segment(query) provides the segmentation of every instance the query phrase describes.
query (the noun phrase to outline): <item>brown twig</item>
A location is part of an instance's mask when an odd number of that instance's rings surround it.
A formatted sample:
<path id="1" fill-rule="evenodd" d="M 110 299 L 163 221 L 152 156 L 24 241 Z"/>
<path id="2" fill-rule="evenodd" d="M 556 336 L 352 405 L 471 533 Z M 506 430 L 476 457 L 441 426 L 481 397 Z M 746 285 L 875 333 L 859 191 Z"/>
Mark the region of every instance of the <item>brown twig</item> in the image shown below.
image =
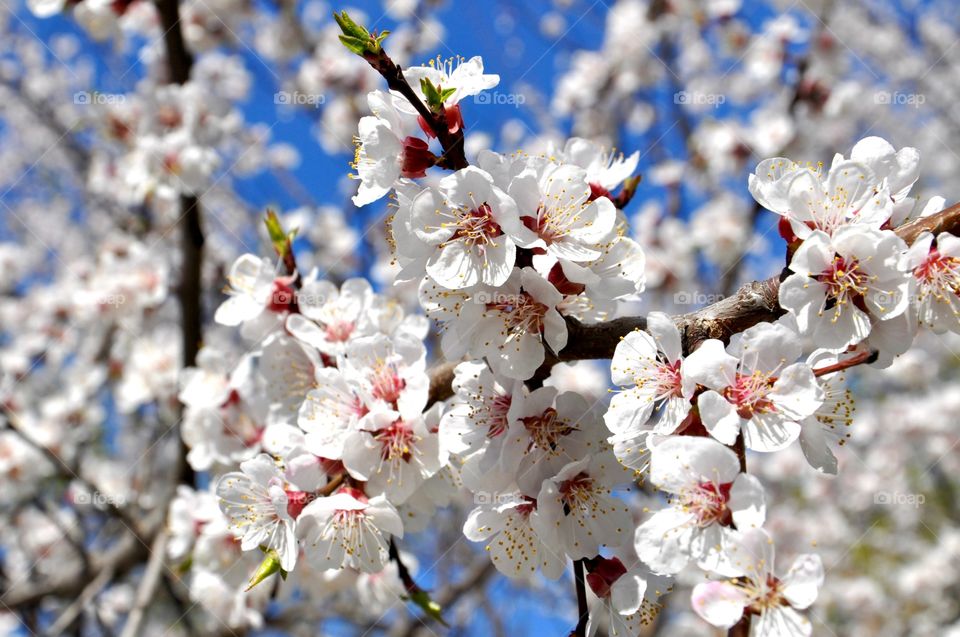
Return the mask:
<path id="1" fill-rule="evenodd" d="M 469 165 L 465 157 L 463 128 L 461 127 L 454 133 L 450 132 L 443 114 L 434 113 L 422 100 L 406 79 L 400 66 L 391 59 L 384 49 L 380 48 L 377 53 L 366 53 L 364 58 L 386 81 L 389 88 L 401 94 L 417 111 L 437 138 L 444 151 L 437 164 L 453 170 L 463 169 Z"/>
<path id="2" fill-rule="evenodd" d="M 584 559 L 574 560 L 574 575 L 578 609 L 578 621 L 573 634 L 576 637 L 585 637 L 589 615 L 589 610 L 587 600 L 584 567 Z"/>

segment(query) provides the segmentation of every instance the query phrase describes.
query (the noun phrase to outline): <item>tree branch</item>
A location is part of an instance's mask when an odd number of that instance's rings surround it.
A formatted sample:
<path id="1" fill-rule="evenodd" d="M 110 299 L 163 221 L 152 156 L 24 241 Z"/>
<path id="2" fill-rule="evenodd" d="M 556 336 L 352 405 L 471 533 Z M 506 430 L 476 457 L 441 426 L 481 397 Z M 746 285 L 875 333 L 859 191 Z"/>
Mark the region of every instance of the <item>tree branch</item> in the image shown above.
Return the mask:
<path id="1" fill-rule="evenodd" d="M 578 607 L 578 621 L 575 629 L 572 634 L 576 637 L 585 637 L 589 615 L 589 610 L 587 600 L 584 567 L 584 559 L 574 560 L 574 575 L 576 592 Z"/>
<path id="2" fill-rule="evenodd" d="M 760 281 L 755 281 L 744 285 L 733 295 L 693 312 L 675 316 L 674 321 L 681 333 L 683 347 L 686 352 L 693 351 L 702 341 L 713 338 L 728 342 L 731 336 L 762 322 L 774 321 L 785 313 L 779 305 L 778 296 L 781 279 L 779 275 Z M 555 356 L 548 355 L 544 365 L 549 367 L 558 362 L 594 359 L 610 359 L 621 339 L 633 330 L 646 328 L 646 317 L 621 317 L 599 324 L 584 324 L 573 318 L 567 316 L 568 345 Z M 956 204 L 937 213 L 900 226 L 895 232 L 909 245 L 913 243 L 919 235 L 926 231 L 936 234 L 944 232 L 960 235 L 960 204 Z M 432 402 L 449 398 L 452 394 L 451 384 L 455 363 L 447 363 L 437 366 L 431 373 L 430 396 Z"/>

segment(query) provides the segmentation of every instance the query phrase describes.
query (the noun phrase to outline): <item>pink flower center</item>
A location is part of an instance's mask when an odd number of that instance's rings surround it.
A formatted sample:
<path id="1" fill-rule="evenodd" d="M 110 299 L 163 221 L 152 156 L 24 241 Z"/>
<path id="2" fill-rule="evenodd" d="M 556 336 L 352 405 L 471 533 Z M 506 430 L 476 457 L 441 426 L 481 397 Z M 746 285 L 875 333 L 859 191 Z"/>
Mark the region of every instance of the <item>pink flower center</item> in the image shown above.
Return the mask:
<path id="1" fill-rule="evenodd" d="M 656 390 L 655 400 L 660 400 L 677 397 L 682 397 L 682 378 L 680 370 L 681 360 L 672 363 L 664 362 L 657 362 L 652 378 L 646 375 L 635 377 L 635 385 L 643 387 L 652 381 Z"/>
<path id="2" fill-rule="evenodd" d="M 525 333 L 538 334 L 542 333 L 545 314 L 549 308 L 536 300 L 525 291 L 518 294 L 497 295 L 492 302 L 486 304 L 487 308 L 500 312 L 510 334 L 508 340 Z"/>
<path id="3" fill-rule="evenodd" d="M 516 512 L 520 515 L 526 518 L 537 509 L 537 500 L 527 496 L 522 496 L 524 502 L 515 507 Z"/>
<path id="4" fill-rule="evenodd" d="M 394 365 L 386 363 L 379 363 L 374 369 L 370 379 L 372 386 L 372 392 L 373 396 L 388 403 L 395 404 L 405 386 L 405 380 L 400 378 Z"/>
<path id="5" fill-rule="evenodd" d="M 290 312 L 298 312 L 295 289 L 289 284 L 278 279 L 273 282 L 273 289 L 271 293 L 268 305 L 269 310 L 277 313 Z"/>
<path id="6" fill-rule="evenodd" d="M 498 395 L 489 403 L 488 410 L 488 427 L 487 438 L 495 438 L 506 432 L 508 428 L 508 413 L 512 403 L 512 396 L 508 395 Z"/>
<path id="7" fill-rule="evenodd" d="M 944 256 L 936 249 L 932 248 L 926 259 L 921 265 L 914 269 L 914 277 L 922 283 L 928 292 L 938 296 L 945 292 L 955 294 L 960 294 L 960 259 Z"/>
<path id="8" fill-rule="evenodd" d="M 828 268 L 815 278 L 827 286 L 827 299 L 838 304 L 844 304 L 851 300 L 856 300 L 862 298 L 863 294 L 867 292 L 867 287 L 870 277 L 860 269 L 858 261 L 854 259 L 849 260 L 837 254 Z"/>
<path id="9" fill-rule="evenodd" d="M 493 243 L 493 239 L 503 234 L 501 227 L 494 219 L 491 207 L 485 202 L 472 209 L 462 210 L 457 213 L 458 218 L 456 223 L 457 229 L 450 241 L 462 240 L 469 246 L 483 246 Z"/>
<path id="10" fill-rule="evenodd" d="M 745 419 L 751 419 L 755 413 L 769 413 L 777 411 L 774 403 L 765 397 L 772 390 L 771 377 L 757 371 L 750 375 L 737 374 L 734 385 L 726 387 L 723 394 L 728 401 L 736 406 L 738 415 Z"/>
<path id="11" fill-rule="evenodd" d="M 358 418 L 362 418 L 369 413 L 369 409 L 363 402 L 360 398 L 355 396 L 354 401 L 352 406 Z"/>
<path id="12" fill-rule="evenodd" d="M 594 481 L 588 474 L 581 472 L 574 477 L 561 483 L 559 487 L 560 494 L 564 504 L 565 513 L 569 514 L 573 510 L 581 510 L 589 507 L 594 497 Z"/>
<path id="13" fill-rule="evenodd" d="M 354 323 L 345 321 L 338 321 L 326 325 L 325 334 L 328 340 L 332 342 L 346 342 L 349 338 L 355 328 Z"/>
<path id="14" fill-rule="evenodd" d="M 693 513 L 696 517 L 698 525 L 705 527 L 715 523 L 728 526 L 732 523 L 732 513 L 727 505 L 730 499 L 732 483 L 719 484 L 712 482 L 701 482 L 694 488 L 680 495 L 681 505 L 686 511 Z"/>
<path id="15" fill-rule="evenodd" d="M 381 459 L 385 461 L 392 461 L 397 460 L 410 461 L 415 436 L 411 427 L 400 419 L 389 426 L 376 432 L 373 437 L 381 444 Z"/>

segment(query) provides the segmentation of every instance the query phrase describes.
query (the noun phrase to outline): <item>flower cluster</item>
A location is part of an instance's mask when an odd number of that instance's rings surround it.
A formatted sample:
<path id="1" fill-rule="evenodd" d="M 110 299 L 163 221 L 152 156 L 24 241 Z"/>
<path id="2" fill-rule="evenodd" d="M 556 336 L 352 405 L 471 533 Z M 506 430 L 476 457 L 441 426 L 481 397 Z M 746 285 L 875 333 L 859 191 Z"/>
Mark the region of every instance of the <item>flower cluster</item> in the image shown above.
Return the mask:
<path id="1" fill-rule="evenodd" d="M 424 519 L 444 499 L 452 474 L 440 472 L 448 464 L 437 435 L 441 404 L 427 410 L 428 380 L 425 369 L 424 324 L 376 294 L 363 279 L 349 279 L 339 288 L 312 275 L 301 281 L 296 275 L 276 274 L 270 262 L 245 254 L 235 263 L 230 276 L 230 296 L 217 311 L 218 322 L 241 326 L 241 332 L 257 340 L 255 349 L 231 368 L 206 349 L 201 354 L 200 367 L 185 376 L 181 398 L 187 406 L 183 435 L 191 447 L 188 459 L 197 470 L 240 463 L 239 471 L 223 474 L 216 489 L 224 513 L 241 540 L 241 548 L 274 550 L 284 571 L 292 570 L 301 553 L 319 569 L 348 567 L 364 572 L 381 572 L 387 561 L 390 538 L 405 533 L 398 508 L 415 510 Z"/>
<path id="2" fill-rule="evenodd" d="M 602 323 L 644 290 L 645 260 L 642 247 L 627 235 L 621 208 L 629 198 L 638 157 L 614 157 L 580 138 L 544 155 L 480 153 L 473 165 L 453 166 L 439 141 L 463 133 L 461 99 L 497 85 L 478 58 L 406 71 L 421 80 L 419 95 L 434 111 L 430 122 L 398 94 L 375 90 L 367 96 L 372 113 L 361 121 L 354 165 L 360 184 L 354 203 L 364 206 L 394 192 L 396 206 L 388 228 L 400 283 L 415 283 L 426 315 L 440 323 L 442 353 L 456 365 L 450 401 L 430 403 L 423 321 L 394 312 L 359 278 L 337 287 L 246 254 L 230 269 L 228 295 L 216 318 L 259 344 L 232 369 L 211 355 L 187 379 L 180 398 L 189 405 L 184 437 L 195 440 L 189 459 L 198 468 L 239 463 L 241 469 L 221 476 L 216 495 L 244 550 L 264 549 L 285 573 L 303 559 L 313 568 L 379 573 L 390 561 L 392 540 L 416 529 L 461 486 L 472 494 L 475 506 L 462 528 L 467 539 L 484 543 L 496 570 L 510 577 L 561 577 L 570 561 L 580 565 L 597 602 L 631 635 L 655 616 L 672 578 L 691 566 L 727 579 L 700 584 L 693 592 L 693 610 L 715 626 L 728 627 L 753 616 L 751 635 L 811 635 L 811 624 L 800 612 L 812 604 L 824 577 L 817 556 L 801 556 L 785 576 L 773 572 L 772 541 L 762 528 L 768 512 L 764 487 L 743 469 L 747 452 L 778 452 L 798 441 L 810 464 L 822 473 L 837 473 L 836 447 L 853 407 L 842 381 L 848 367 L 901 354 L 920 322 L 948 328 L 957 291 L 954 237 L 922 235 L 911 247 L 891 229 L 913 215 L 916 202 L 907 196 L 916 175 L 917 154 L 869 137 L 827 172 L 778 158 L 761 163 L 749 186 L 760 204 L 781 215 L 789 270 L 779 289 L 782 320 L 756 324 L 729 339 L 687 343 L 671 316 L 649 312 L 645 331 L 630 332 L 617 345 L 610 368 L 617 391 L 605 412 L 579 393 L 534 379 L 547 359 L 562 354 L 569 338 L 568 320 Z M 647 479 L 666 499 L 665 505 L 636 520 L 630 510 L 630 484 Z M 418 182 L 434 166 L 452 170 L 438 181 Z M 819 347 L 805 357 L 805 337 Z"/>
<path id="3" fill-rule="evenodd" d="M 779 304 L 794 317 L 800 334 L 811 337 L 819 346 L 836 353 L 864 343 L 887 361 L 909 349 L 920 323 L 939 331 L 960 331 L 960 313 L 956 310 L 960 285 L 954 238 L 947 232 L 934 237 L 927 231 L 909 246 L 892 230 L 909 220 L 930 215 L 942 209 L 942 199 L 936 198 L 920 209 L 916 199 L 908 196 L 919 174 L 919 154 L 911 147 L 897 151 L 881 138 L 869 137 L 854 146 L 849 160 L 838 154 L 825 175 L 822 166 L 803 165 L 781 157 L 762 161 L 750 179 L 750 191 L 761 206 L 782 216 L 781 232 L 789 247 L 789 275 L 780 286 Z"/>

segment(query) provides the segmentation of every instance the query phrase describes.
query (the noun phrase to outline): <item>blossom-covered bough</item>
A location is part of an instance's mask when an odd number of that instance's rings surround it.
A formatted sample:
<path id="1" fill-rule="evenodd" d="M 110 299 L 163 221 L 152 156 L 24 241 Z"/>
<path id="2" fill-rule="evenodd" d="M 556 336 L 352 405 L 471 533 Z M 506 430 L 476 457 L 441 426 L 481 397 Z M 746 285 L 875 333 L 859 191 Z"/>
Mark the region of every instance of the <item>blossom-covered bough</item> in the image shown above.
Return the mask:
<path id="1" fill-rule="evenodd" d="M 817 556 L 806 556 L 785 576 L 774 575 L 763 525 L 767 506 L 761 481 L 746 472 L 746 450 L 771 453 L 796 443 L 808 419 L 815 421 L 828 396 L 819 378 L 859 364 L 887 361 L 904 350 L 921 319 L 930 324 L 955 304 L 958 290 L 948 232 L 941 232 L 933 249 L 930 230 L 954 229 L 958 213 L 952 208 L 892 227 L 894 208 L 916 177 L 916 154 L 900 152 L 897 180 L 877 168 L 889 165 L 893 149 L 872 137 L 858 145 L 851 160 L 836 159 L 828 174 L 781 158 L 761 163 L 750 184 L 759 204 L 783 216 L 790 257 L 782 276 L 748 286 L 731 298 L 687 316 L 605 320 L 609 303 L 644 291 L 643 252 L 626 235 L 615 210 L 628 205 L 631 182 L 615 197 L 616 183 L 598 183 L 582 153 L 506 157 L 487 152 L 470 166 L 462 152 L 463 117 L 456 99 L 496 85 L 476 58 L 450 72 L 413 70 L 417 91 L 383 48 L 382 39 L 340 14 L 343 41 L 383 75 L 394 94 L 380 94 L 372 119 L 384 118 L 380 134 L 358 137 L 360 191 L 386 194 L 383 183 L 402 189 L 389 225 L 404 279 L 420 281 L 420 304 L 444 331 L 442 351 L 451 362 L 427 376 L 423 348 L 403 355 L 398 348 L 407 333 L 397 324 L 391 345 L 374 356 L 351 353 L 366 338 L 346 329 L 347 346 L 337 357 L 315 362 L 323 371 L 338 367 L 344 380 L 319 375 L 295 425 L 279 458 L 286 476 L 243 512 L 231 507 L 238 477 L 224 477 L 217 488 L 228 518 L 266 551 L 274 569 L 289 570 L 295 525 L 305 558 L 332 568 L 381 569 L 404 529 L 396 509 L 440 506 L 459 483 L 480 502 L 463 529 L 468 538 L 486 543 L 495 567 L 506 576 L 560 576 L 563 562 L 573 561 L 580 618 L 573 632 L 585 635 L 590 618 L 584 579 L 619 618 L 610 627 L 634 632 L 653 617 L 672 576 L 690 563 L 733 583 L 697 586 L 693 608 L 708 622 L 740 635 L 810 635 L 810 621 L 799 612 L 812 604 L 824 575 Z M 611 357 L 614 383 L 621 385 L 601 424 L 582 397 L 539 386 L 556 361 Z M 612 491 L 648 474 L 652 485 L 668 494 L 670 506 L 634 525 L 627 503 Z M 313 453 L 326 483 L 339 485 L 324 497 L 292 487 L 304 452 Z M 385 143 L 383 137 L 420 126 L 427 139 L 438 139 L 441 153 L 419 152 L 426 165 L 410 170 L 412 148 L 426 148 L 426 140 Z M 834 356 L 832 364 L 815 365 L 803 357 L 805 336 Z M 305 440 L 322 430 L 344 436 L 342 445 L 303 446 Z M 415 183 L 432 166 L 450 171 L 435 187 Z M 609 568 L 605 551 L 628 552 L 632 540 L 636 556 Z M 301 322 L 296 309 L 270 307 L 288 316 L 285 323 Z M 413 600 L 436 612 L 417 586 Z M 619 593 L 627 577 L 640 591 Z M 313 500 L 305 508 L 290 493 Z M 881 329 L 896 321 L 900 331 Z"/>
<path id="2" fill-rule="evenodd" d="M 73 566 L 87 581 L 51 576 L 40 582 L 15 582 L 2 595 L 4 606 L 30 609 L 51 595 L 75 596 L 80 603 L 59 610 L 52 633 L 71 626 L 112 577 L 146 565 L 124 611 L 123 636 L 144 634 L 150 602 L 161 584 L 186 588 L 185 602 L 203 604 L 213 619 L 199 635 L 265 628 L 275 602 L 308 619 L 372 610 L 371 626 L 399 600 L 407 602 L 427 626 L 447 625 L 449 605 L 494 572 L 515 581 L 572 579 L 573 635 L 640 635 L 655 628 L 668 604 L 683 605 L 730 636 L 805 637 L 814 634 L 811 612 L 829 576 L 819 555 L 806 553 L 775 563 L 774 544 L 804 542 L 783 530 L 776 481 L 751 472 L 752 458 L 798 450 L 818 473 L 838 474 L 837 447 L 844 444 L 854 405 L 844 383 L 847 371 L 864 365 L 865 376 L 896 364 L 921 331 L 960 333 L 960 205 L 920 204 L 909 194 L 919 175 L 919 152 L 868 136 L 827 166 L 777 157 L 761 161 L 747 184 L 758 208 L 776 215 L 786 254 L 782 272 L 687 314 L 643 304 L 659 246 L 643 245 L 628 216 L 639 182 L 640 153 L 615 155 L 599 143 L 578 136 L 533 153 L 467 149 L 469 102 L 499 85 L 478 56 L 409 67 L 390 58 L 386 38 L 339 12 L 339 41 L 381 77 L 386 87 L 363 83 L 369 115 L 355 114 L 355 206 L 391 199 L 385 238 L 400 297 L 361 278 L 332 277 L 330 267 L 305 267 L 293 248 L 299 229 L 270 211 L 264 221 L 274 255 L 243 253 L 223 270 L 214 326 L 204 330 L 204 241 L 201 204 L 217 148 L 232 132 L 226 124 L 192 148 L 164 138 L 160 170 L 141 146 L 128 150 L 142 170 L 163 175 L 144 197 L 166 199 L 180 232 L 179 281 L 165 271 L 139 275 L 147 245 L 124 246 L 105 256 L 102 270 L 124 272 L 116 282 L 94 268 L 80 277 L 78 299 L 108 312 L 95 284 L 135 296 L 137 318 L 111 315 L 112 330 L 154 318 L 169 287 L 180 303 L 179 335 L 159 331 L 115 351 L 94 352 L 120 387 L 117 411 L 169 422 L 177 443 L 164 448 L 161 433 L 140 456 L 153 458 L 142 480 L 172 471 L 175 485 L 131 503 L 117 498 L 100 503 L 122 539 Z M 4 393 L 0 460 L 19 462 L 6 472 L 28 491 L 42 474 L 68 480 L 78 503 L 99 492 L 88 465 L 63 458 L 37 421 L 57 413 L 34 414 Z M 430 591 L 424 582 L 434 569 L 406 550 L 452 510 L 461 536 L 478 545 L 480 557 L 451 590 Z M 187 99 L 193 61 L 181 33 L 181 6 L 160 0 L 168 89 Z M 612 398 L 592 396 L 585 378 L 563 379 L 564 363 L 607 359 Z M 160 102 L 151 118 L 174 131 L 192 116 L 223 122 L 210 112 L 177 112 Z M 70 527 L 72 520 L 55 510 L 46 525 Z M 96 420 L 70 404 L 67 420 Z M 693 589 L 685 601 L 671 601 L 684 586 Z M 57 555 L 55 541 L 34 553 Z M 110 120 L 122 138 L 123 116 Z"/>

